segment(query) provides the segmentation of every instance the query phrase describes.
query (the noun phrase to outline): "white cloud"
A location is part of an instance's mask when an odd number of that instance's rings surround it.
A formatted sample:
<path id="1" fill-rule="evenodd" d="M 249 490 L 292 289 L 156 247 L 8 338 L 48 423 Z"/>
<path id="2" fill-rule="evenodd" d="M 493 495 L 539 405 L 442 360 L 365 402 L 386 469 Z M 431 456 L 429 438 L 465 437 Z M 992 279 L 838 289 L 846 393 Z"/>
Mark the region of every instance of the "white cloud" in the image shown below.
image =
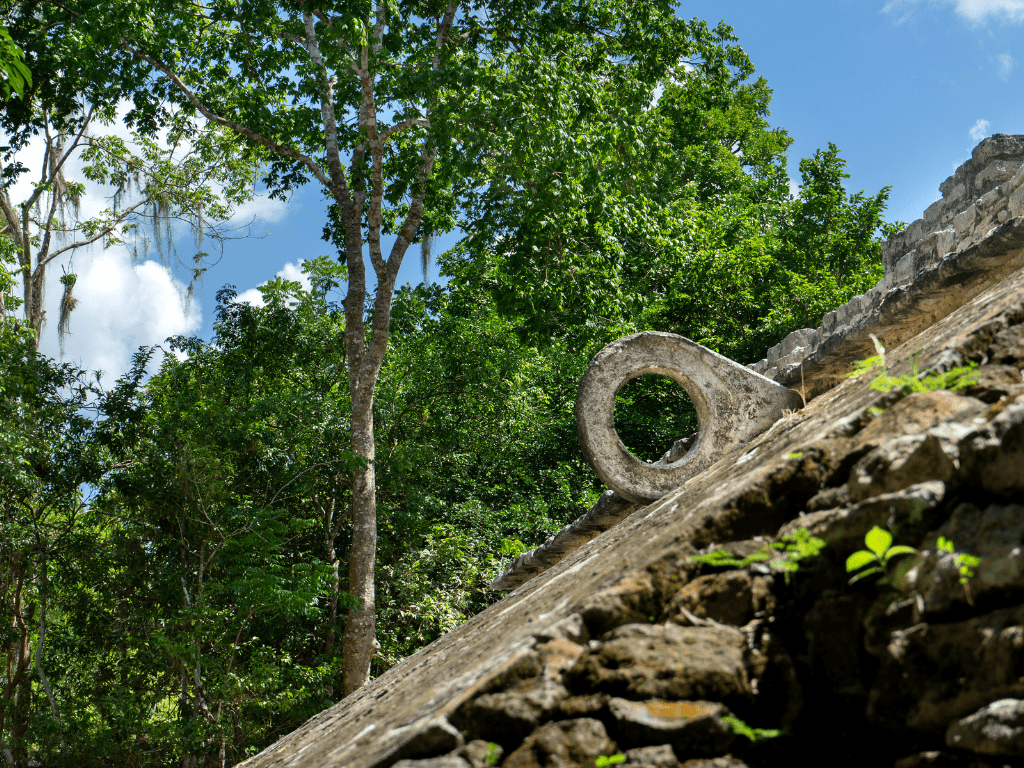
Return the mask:
<path id="1" fill-rule="evenodd" d="M 1015 64 L 1013 56 L 1009 52 L 998 55 L 996 59 L 999 65 L 999 74 L 1004 80 L 1007 79 Z"/>
<path id="2" fill-rule="evenodd" d="M 275 223 L 283 219 L 286 213 L 295 213 L 297 204 L 294 197 L 287 203 L 280 199 L 270 199 L 268 192 L 258 193 L 258 194 L 238 207 L 232 216 L 231 223 L 235 225 L 245 225 L 251 222 Z"/>
<path id="3" fill-rule="evenodd" d="M 971 129 L 970 128 L 969 134 L 972 139 L 976 141 L 980 141 L 989 135 L 988 130 L 990 126 L 989 120 L 979 119 Z"/>
<path id="4" fill-rule="evenodd" d="M 304 290 L 309 291 L 313 287 L 307 275 L 303 274 L 301 270 L 301 266 L 288 262 L 281 270 L 276 273 L 275 277 L 279 277 L 285 280 L 297 282 L 301 284 Z M 259 290 L 259 286 L 240 293 L 236 298 L 236 302 L 243 303 L 248 303 L 257 307 L 264 307 L 265 303 Z M 265 281 L 259 285 L 265 285 L 270 281 Z"/>
<path id="5" fill-rule="evenodd" d="M 973 23 L 981 24 L 987 22 L 991 17 L 1000 18 L 1014 23 L 1024 21 L 1024 0 L 929 0 L 929 5 L 952 6 L 957 14 Z M 914 9 L 923 0 L 890 0 L 881 11 L 892 16 L 898 24 L 906 21 L 912 14 Z"/>
<path id="6" fill-rule="evenodd" d="M 168 336 L 194 333 L 201 327 L 201 313 L 196 303 L 184 301 L 185 286 L 173 278 L 168 268 L 154 261 L 133 264 L 125 247 L 76 254 L 73 269 L 79 275 L 73 291 L 78 303 L 70 318 L 70 331 L 65 340 L 63 359 L 89 370 L 104 371 L 103 382 L 108 385 L 128 370 L 131 358 L 140 346 L 161 345 Z M 72 271 L 66 261 L 62 265 L 52 264 L 45 298 L 46 318 L 41 341 L 41 351 L 48 356 L 59 358 L 57 330 L 63 288 L 56 280 L 63 267 Z"/>

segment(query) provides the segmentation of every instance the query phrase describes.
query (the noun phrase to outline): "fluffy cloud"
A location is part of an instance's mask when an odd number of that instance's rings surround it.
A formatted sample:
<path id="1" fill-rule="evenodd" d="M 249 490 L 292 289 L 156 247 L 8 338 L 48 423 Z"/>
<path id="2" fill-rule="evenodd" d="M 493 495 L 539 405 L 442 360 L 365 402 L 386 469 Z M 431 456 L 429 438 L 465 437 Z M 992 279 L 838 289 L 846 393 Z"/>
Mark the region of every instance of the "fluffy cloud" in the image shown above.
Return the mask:
<path id="1" fill-rule="evenodd" d="M 289 262 L 274 276 L 300 283 L 305 291 L 309 291 L 312 286 L 308 277 L 302 273 L 300 265 Z M 257 287 L 246 290 L 236 297 L 236 302 L 245 302 L 257 307 L 264 307 L 265 303 L 260 292 Z M 265 281 L 259 285 L 265 285 L 270 281 Z"/>
<path id="2" fill-rule="evenodd" d="M 970 128 L 969 134 L 972 139 L 976 141 L 980 141 L 988 136 L 989 134 L 988 130 L 990 126 L 989 120 L 979 119 L 971 129 Z"/>
<path id="3" fill-rule="evenodd" d="M 190 264 L 179 264 L 173 254 L 165 262 L 148 260 L 143 252 L 141 262 L 135 264 L 127 247 L 119 246 L 103 249 L 97 245 L 66 253 L 47 267 L 46 318 L 41 341 L 41 352 L 54 357 L 60 357 L 57 333 L 62 287 L 58 280 L 63 271 L 74 272 L 79 276 L 73 292 L 79 303 L 71 316 L 70 333 L 66 339 L 63 358 L 87 369 L 104 371 L 103 382 L 110 382 L 127 371 L 133 354 L 139 346 L 162 344 L 168 336 L 195 333 L 201 326 L 201 312 L 196 302 L 191 301 L 184 281 L 190 279 Z M 228 227 L 280 221 L 291 208 L 260 193 L 236 210 Z M 68 179 L 85 183 L 86 192 L 81 201 L 81 219 L 88 219 L 109 207 L 112 190 L 86 181 L 82 172 L 84 163 L 76 154 L 65 165 L 65 174 Z M 30 197 L 41 166 L 44 146 L 42 139 L 37 137 L 19 155 L 19 159 L 31 170 L 21 176 L 11 191 L 12 200 L 17 203 Z M 94 126 L 94 132 L 116 135 L 130 142 L 130 136 L 121 119 L 110 126 Z M 191 243 L 191 233 L 181 226 L 172 226 L 171 233 L 176 242 Z"/>
<path id="4" fill-rule="evenodd" d="M 958 15 L 974 23 L 986 23 L 991 16 L 1014 22 L 1024 21 L 1024 0 L 929 0 L 930 4 L 945 5 L 952 5 Z M 899 22 L 905 21 L 911 14 L 913 10 L 922 0 L 890 0 L 881 10 L 892 16 Z"/>
<path id="5" fill-rule="evenodd" d="M 62 269 L 73 270 L 79 275 L 73 291 L 78 303 L 70 318 L 70 331 L 65 340 L 63 359 L 91 371 L 104 371 L 103 382 L 107 385 L 128 370 L 132 356 L 140 346 L 161 345 L 168 336 L 193 333 L 201 327 L 201 313 L 195 303 L 187 300 L 185 285 L 173 278 L 168 268 L 152 260 L 134 264 L 125 248 L 112 248 L 75 254 L 74 263 L 52 264 L 45 298 L 46 318 L 41 341 L 41 351 L 48 356 L 60 358 L 57 330 L 63 286 L 56 279 Z"/>

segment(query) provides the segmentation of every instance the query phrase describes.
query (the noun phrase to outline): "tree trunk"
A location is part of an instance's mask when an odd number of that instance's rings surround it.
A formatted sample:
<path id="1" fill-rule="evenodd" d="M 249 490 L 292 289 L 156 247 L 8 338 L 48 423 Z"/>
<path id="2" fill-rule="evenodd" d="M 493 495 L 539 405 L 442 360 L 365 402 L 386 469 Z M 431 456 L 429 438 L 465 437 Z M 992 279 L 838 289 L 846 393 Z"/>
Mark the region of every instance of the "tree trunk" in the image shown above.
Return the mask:
<path id="1" fill-rule="evenodd" d="M 374 572 L 377 537 L 374 458 L 375 454 L 372 405 L 373 401 L 373 387 L 364 387 L 359 398 L 352 398 L 352 446 L 357 455 L 366 460 L 366 466 L 353 472 L 353 527 L 352 546 L 349 561 L 349 590 L 361 603 L 350 609 L 344 633 L 343 648 L 343 673 L 346 696 L 368 682 L 372 658 L 380 647 L 375 634 L 375 581 Z M 350 370 L 350 376 L 359 374 Z"/>

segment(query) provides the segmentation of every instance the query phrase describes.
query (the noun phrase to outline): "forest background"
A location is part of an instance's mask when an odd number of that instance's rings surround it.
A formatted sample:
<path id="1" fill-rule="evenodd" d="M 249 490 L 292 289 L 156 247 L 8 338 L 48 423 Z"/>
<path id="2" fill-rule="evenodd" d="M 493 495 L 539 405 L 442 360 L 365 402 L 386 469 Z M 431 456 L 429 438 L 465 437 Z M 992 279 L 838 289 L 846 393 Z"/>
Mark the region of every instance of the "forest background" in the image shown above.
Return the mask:
<path id="1" fill-rule="evenodd" d="M 788 177 L 789 134 L 768 122 L 771 92 L 727 25 L 680 20 L 671 4 L 590 3 L 347 3 L 327 4 L 25 3 L 7 10 L 3 254 L 0 338 L 0 628 L 5 655 L 0 704 L 0 745 L 8 765 L 231 765 L 258 751 L 359 685 L 338 639 L 371 608 L 366 672 L 377 675 L 499 598 L 485 587 L 501 565 L 584 512 L 603 490 L 579 455 L 571 413 L 577 383 L 591 355 L 614 338 L 646 328 L 680 333 L 743 363 L 880 280 L 880 241 L 900 224 L 883 220 L 888 191 L 849 194 L 840 150 L 831 143 L 799 162 L 799 178 Z M 329 194 L 320 252 L 241 303 L 233 287 L 220 289 L 210 338 L 178 336 L 137 353 L 127 374 L 116 381 L 39 353 L 44 260 L 78 244 L 131 245 L 145 264 L 147 245 L 179 270 L 185 295 L 207 270 L 207 243 L 229 236 L 232 217 L 260 188 L 286 200 L 305 184 Z M 641 377 L 622 391 L 616 419 L 621 436 L 639 456 L 653 459 L 696 426 L 684 393 L 656 377 Z M 374 539 L 366 593 L 353 554 L 367 469 L 372 469 Z M 59 165 L 78 137 L 84 179 L 119 191 L 104 209 L 87 207 L 86 187 Z M 21 155 L 42 137 L 48 152 L 30 206 L 18 197 Z M 418 259 L 444 279 L 391 290 L 401 262 Z M 76 272 L 63 269 L 58 330 L 74 332 Z M 378 282 L 353 295 L 365 239 Z M 341 65 L 333 82 L 311 51 L 314 32 Z M 352 361 L 372 358 L 380 352 L 368 402 Z M 338 106 L 338 167 L 332 166 L 325 102 Z M 392 104 L 371 128 L 366 81 Z M 371 444 L 360 446 L 352 420 L 369 406 Z M 194 99 L 168 79 L 168 71 L 189 73 Z M 280 47 L 250 44 L 259 33 L 281 41 Z M 285 58 L 292 37 L 307 60 Z M 340 87 L 348 67 L 361 87 Z"/>

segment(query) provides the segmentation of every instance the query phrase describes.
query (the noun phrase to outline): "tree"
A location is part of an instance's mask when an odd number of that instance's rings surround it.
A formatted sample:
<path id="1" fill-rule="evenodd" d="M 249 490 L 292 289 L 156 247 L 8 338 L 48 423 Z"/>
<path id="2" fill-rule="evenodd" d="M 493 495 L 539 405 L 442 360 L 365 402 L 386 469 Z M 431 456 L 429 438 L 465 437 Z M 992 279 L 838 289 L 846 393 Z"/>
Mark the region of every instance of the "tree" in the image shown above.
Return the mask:
<path id="1" fill-rule="evenodd" d="M 345 339 L 352 410 L 352 450 L 365 461 L 351 476 L 354 523 L 349 583 L 360 604 L 348 614 L 344 642 L 346 691 L 365 683 L 376 648 L 374 566 L 377 536 L 373 396 L 388 341 L 392 297 L 399 266 L 418 233 L 450 230 L 459 200 L 452 195 L 452 183 L 477 164 L 496 135 L 544 121 L 557 123 L 582 140 L 595 129 L 589 105 L 591 91 L 605 91 L 608 79 L 616 81 L 624 98 L 618 121 L 628 127 L 632 105 L 649 101 L 655 82 L 689 49 L 690 31 L 669 2 L 633 3 L 620 0 L 493 3 L 483 0 L 351 1 L 294 5 L 266 1 L 241 5 L 222 0 L 196 6 L 175 0 L 102 4 L 84 0 L 45 6 L 87 36 L 90 55 L 145 62 L 154 74 L 152 94 L 186 107 L 271 152 L 267 182 L 279 195 L 312 178 L 322 187 L 334 207 L 329 232 L 349 270 Z M 368 249 L 377 284 L 367 329 L 364 247 Z M 385 257 L 382 235 L 395 234 L 394 243 Z"/>

